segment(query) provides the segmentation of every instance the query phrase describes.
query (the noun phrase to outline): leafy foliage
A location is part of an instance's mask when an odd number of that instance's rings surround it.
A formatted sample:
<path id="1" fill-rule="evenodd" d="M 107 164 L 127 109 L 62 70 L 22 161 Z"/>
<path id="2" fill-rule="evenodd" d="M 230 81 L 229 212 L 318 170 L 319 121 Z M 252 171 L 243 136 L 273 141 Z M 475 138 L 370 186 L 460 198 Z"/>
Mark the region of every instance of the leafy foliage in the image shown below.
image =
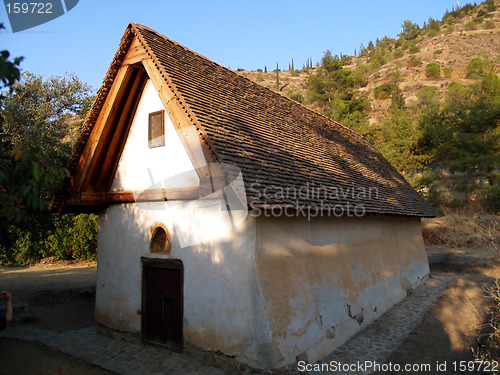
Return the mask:
<path id="1" fill-rule="evenodd" d="M 360 71 L 354 73 L 350 70 L 343 67 L 344 63 L 338 56 L 333 56 L 330 51 L 326 51 L 322 59 L 322 64 L 315 74 L 309 74 L 307 81 L 307 98 L 310 103 L 315 104 L 321 107 L 324 114 L 347 125 L 360 123 L 366 115 L 365 111 L 369 106 L 369 102 L 367 98 L 363 96 L 355 96 L 354 89 L 365 84 L 364 77 Z"/>
<path id="2" fill-rule="evenodd" d="M 67 75 L 63 77 L 52 77 L 46 80 L 29 72 L 25 72 L 18 83 L 11 86 L 12 92 L 5 96 L 2 107 L 4 115 L 4 131 L 10 135 L 12 143 L 21 148 L 26 149 L 33 147 L 39 149 L 40 159 L 54 166 L 61 167 L 65 165 L 68 156 L 71 152 L 72 144 L 82 123 L 79 119 L 86 108 L 85 103 L 89 101 L 90 95 L 90 88 L 73 75 Z"/>
<path id="3" fill-rule="evenodd" d="M 59 259 L 74 259 L 95 260 L 97 253 L 97 215 L 88 215 L 82 214 L 78 215 L 70 214 L 56 215 L 54 219 L 54 228 L 51 234 L 47 236 L 45 243 L 47 253 Z"/>
<path id="4" fill-rule="evenodd" d="M 428 86 L 423 86 L 417 93 L 417 97 L 419 100 L 419 104 L 418 102 L 419 107 L 434 108 L 436 108 L 440 103 L 439 91 L 432 87 Z"/>
<path id="5" fill-rule="evenodd" d="M 413 40 L 417 38 L 420 34 L 421 31 L 419 25 L 409 20 L 405 20 L 403 24 L 402 25 L 402 31 L 399 35 L 402 39 L 409 40 Z"/>
<path id="6" fill-rule="evenodd" d="M 302 94 L 297 92 L 295 92 L 292 90 L 288 90 L 287 95 L 290 99 L 294 100 L 300 103 L 304 103 L 305 100 Z"/>
<path id="7" fill-rule="evenodd" d="M 386 82 L 374 88 L 374 95 L 375 99 L 381 100 L 390 98 L 392 94 L 396 89 L 397 87 L 394 83 L 390 82 Z"/>
<path id="8" fill-rule="evenodd" d="M 465 87 L 457 83 L 451 84 L 445 95 L 445 101 L 442 107 L 424 114 L 421 119 L 420 128 L 422 135 L 420 142 L 423 151 L 430 155 L 433 161 L 447 162 L 455 171 L 463 172 L 468 176 L 473 178 L 478 173 L 489 173 L 498 165 L 500 132 L 500 78 L 494 74 L 488 74 L 481 82 L 470 87 Z"/>
<path id="9" fill-rule="evenodd" d="M 427 164 L 428 159 L 427 155 L 421 155 L 418 151 L 419 143 L 421 132 L 415 119 L 408 111 L 400 108 L 393 108 L 385 115 L 377 129 L 375 142 L 378 149 L 398 170 L 404 173 L 423 167 Z"/>
<path id="10" fill-rule="evenodd" d="M 95 219 L 87 215 L 79 215 L 77 220 L 58 227 L 57 216 L 50 215 L 47 211 L 51 197 L 57 185 L 67 174 L 67 170 L 63 167 L 70 153 L 72 141 L 81 124 L 76 117 L 86 112 L 91 100 L 90 89 L 74 76 L 53 77 L 45 81 L 41 78 L 29 73 L 20 75 L 19 69 L 20 57 L 10 62 L 8 52 L 2 51 L 0 61 L 0 79 L 2 83 L 0 101 L 0 263 L 28 263 L 47 255 L 88 257 L 95 252 Z M 47 243 L 47 238 L 54 232 L 59 235 L 51 238 L 64 238 L 72 243 L 71 252 L 65 252 L 53 245 L 61 242 Z"/>
<path id="11" fill-rule="evenodd" d="M 484 77 L 486 74 L 495 72 L 495 68 L 494 64 L 490 61 L 488 57 L 483 58 L 479 57 L 471 59 L 467 65 L 466 70 L 467 78 L 475 79 Z"/>

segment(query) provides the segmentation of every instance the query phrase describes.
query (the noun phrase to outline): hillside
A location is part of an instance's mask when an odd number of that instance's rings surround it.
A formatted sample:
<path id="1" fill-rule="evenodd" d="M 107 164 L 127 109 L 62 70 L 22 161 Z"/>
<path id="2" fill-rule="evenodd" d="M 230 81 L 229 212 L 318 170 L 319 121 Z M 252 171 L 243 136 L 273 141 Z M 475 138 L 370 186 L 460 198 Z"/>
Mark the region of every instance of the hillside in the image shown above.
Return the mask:
<path id="1" fill-rule="evenodd" d="M 406 106 L 411 107 L 417 105 L 418 101 L 417 94 L 418 90 L 425 86 L 431 86 L 443 94 L 454 81 L 467 85 L 474 81 L 466 77 L 466 67 L 471 59 L 479 56 L 487 57 L 498 65 L 500 58 L 500 8 L 497 1 L 497 9 L 485 17 L 480 14 L 481 10 L 485 7 L 483 3 L 473 7 L 466 15 L 452 23 L 442 22 L 439 33 L 423 33 L 414 41 L 419 51 L 410 54 L 409 48 L 402 49 L 403 56 L 395 58 L 398 43 L 403 44 L 400 38 L 390 40 L 390 55 L 386 52 L 387 62 L 379 67 L 374 69 L 370 62 L 368 47 L 364 53 L 352 57 L 350 64 L 344 67 L 354 71 L 361 65 L 365 65 L 369 70 L 365 73 L 366 86 L 357 89 L 355 94 L 368 96 L 371 106 L 371 110 L 367 111 L 369 124 L 375 123 L 386 112 L 390 105 L 391 99 L 376 100 L 374 96 L 374 88 L 391 80 L 392 73 L 396 68 L 400 70 L 399 87 L 404 94 Z M 285 95 L 291 91 L 298 93 L 307 99 L 307 78 L 309 74 L 314 74 L 318 68 L 304 69 L 293 72 L 285 70 L 279 72 L 280 87 L 279 92 Z M 239 71 L 239 73 L 276 92 L 276 71 L 270 71 L 266 73 L 258 71 Z M 439 78 L 427 78 L 425 74 L 425 68 L 427 64 L 433 62 L 439 64 L 441 69 L 446 68 Z M 314 109 L 320 109 L 306 100 L 303 102 Z M 413 67 L 410 60 L 420 61 L 420 65 Z M 470 22 L 474 22 L 476 29 L 474 27 Z"/>

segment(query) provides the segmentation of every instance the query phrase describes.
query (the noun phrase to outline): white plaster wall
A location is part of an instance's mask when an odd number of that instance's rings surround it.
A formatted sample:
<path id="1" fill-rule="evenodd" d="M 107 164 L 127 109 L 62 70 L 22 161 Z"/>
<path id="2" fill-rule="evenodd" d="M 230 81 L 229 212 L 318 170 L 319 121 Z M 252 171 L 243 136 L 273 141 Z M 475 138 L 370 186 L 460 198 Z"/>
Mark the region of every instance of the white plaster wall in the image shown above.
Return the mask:
<path id="1" fill-rule="evenodd" d="M 120 158 L 112 185 L 111 191 L 135 191 L 140 192 L 161 181 L 165 188 L 170 188 L 192 186 L 199 186 L 199 180 L 192 163 L 168 114 L 165 111 L 165 146 L 148 148 L 148 127 L 149 113 L 165 109 L 151 81 L 148 80 L 142 95 L 128 135 L 124 149 Z"/>
<path id="2" fill-rule="evenodd" d="M 421 233 L 420 218 L 370 216 L 359 218 L 317 218 L 310 221 L 303 218 L 267 218 L 262 216 L 257 219 L 257 235 L 258 241 L 255 258 L 258 278 L 273 342 L 272 351 L 274 367 L 279 367 L 296 361 L 296 355 L 306 352 L 309 360 L 313 363 L 327 355 L 406 296 L 406 290 L 419 284 L 429 272 L 428 263 Z"/>
<path id="3" fill-rule="evenodd" d="M 258 365 L 256 360 L 269 352 L 270 336 L 255 272 L 253 255 L 256 239 L 256 221 L 249 217 L 239 226 L 231 231 L 220 232 L 218 236 L 210 241 L 181 248 L 175 236 L 176 217 L 167 203 L 127 204 L 110 206 L 99 218 L 97 291 L 96 296 L 96 320 L 103 325 L 123 331 L 140 332 L 140 321 L 142 274 L 140 257 L 181 259 L 184 265 L 184 340 L 206 350 L 219 350 L 228 355 L 238 356 L 241 360 Z M 150 254 L 149 247 L 151 229 L 158 223 L 164 224 L 172 235 L 173 245 L 170 255 Z M 199 221 L 210 222 L 216 228 L 218 223 L 210 213 L 201 210 L 194 213 Z"/>

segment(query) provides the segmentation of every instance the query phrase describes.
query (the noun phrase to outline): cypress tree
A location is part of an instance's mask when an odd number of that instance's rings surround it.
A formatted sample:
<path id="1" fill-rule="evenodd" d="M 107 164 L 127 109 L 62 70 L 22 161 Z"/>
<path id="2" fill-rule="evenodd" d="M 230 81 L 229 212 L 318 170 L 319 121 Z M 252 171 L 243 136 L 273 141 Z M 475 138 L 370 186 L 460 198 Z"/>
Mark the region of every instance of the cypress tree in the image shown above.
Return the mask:
<path id="1" fill-rule="evenodd" d="M 277 62 L 276 75 L 276 91 L 279 91 L 280 86 L 279 77 L 279 67 Z"/>

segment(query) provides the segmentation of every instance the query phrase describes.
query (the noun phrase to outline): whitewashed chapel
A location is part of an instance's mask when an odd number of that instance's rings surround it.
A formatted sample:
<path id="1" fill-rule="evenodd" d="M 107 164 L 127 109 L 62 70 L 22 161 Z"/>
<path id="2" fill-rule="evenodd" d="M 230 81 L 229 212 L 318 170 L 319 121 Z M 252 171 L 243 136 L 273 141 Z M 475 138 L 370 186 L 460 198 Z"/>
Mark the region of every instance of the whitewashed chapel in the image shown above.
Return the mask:
<path id="1" fill-rule="evenodd" d="M 243 77 L 141 25 L 129 24 L 86 120 L 68 167 L 72 177 L 66 181 L 64 193 L 54 198 L 53 207 L 61 211 L 99 212 L 98 271 L 95 312 L 97 321 L 106 327 L 139 334 L 143 341 L 181 349 L 186 342 L 205 350 L 219 351 L 251 365 L 264 368 L 279 368 L 306 356 L 311 363 L 320 360 L 407 295 L 429 272 L 419 219 L 436 214 L 366 139 L 345 127 Z"/>

